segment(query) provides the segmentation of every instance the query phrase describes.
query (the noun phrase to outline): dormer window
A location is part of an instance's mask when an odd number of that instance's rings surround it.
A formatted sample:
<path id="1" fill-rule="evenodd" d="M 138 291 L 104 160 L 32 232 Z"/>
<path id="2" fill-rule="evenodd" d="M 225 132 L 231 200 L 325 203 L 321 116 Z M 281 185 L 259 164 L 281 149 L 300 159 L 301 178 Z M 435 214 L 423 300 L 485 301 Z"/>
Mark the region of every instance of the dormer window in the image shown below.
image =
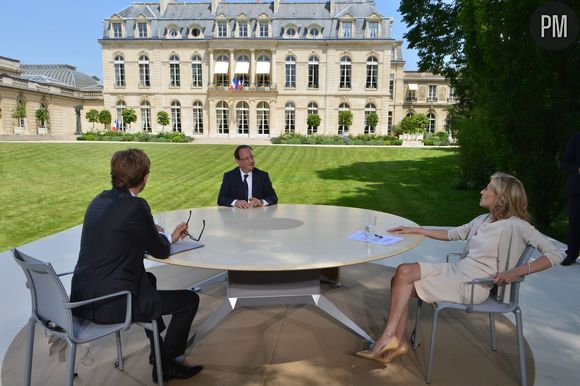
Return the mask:
<path id="1" fill-rule="evenodd" d="M 317 38 L 320 34 L 320 29 L 317 27 L 310 27 L 308 31 L 308 35 L 313 38 Z"/>
<path id="2" fill-rule="evenodd" d="M 350 21 L 343 21 L 342 24 L 342 37 L 345 38 L 352 38 L 353 36 L 353 23 Z"/>
<path id="3" fill-rule="evenodd" d="M 201 35 L 201 30 L 198 28 L 192 28 L 191 31 L 191 36 L 195 38 L 200 37 Z"/>
<path id="4" fill-rule="evenodd" d="M 268 37 L 269 35 L 269 23 L 266 21 L 261 21 L 263 22 L 259 22 L 259 27 L 260 37 Z"/>
<path id="5" fill-rule="evenodd" d="M 238 22 L 238 36 L 241 37 L 248 37 L 248 22 L 246 21 L 240 21 L 242 22 Z"/>
<path id="6" fill-rule="evenodd" d="M 288 27 L 285 32 L 285 35 L 288 37 L 295 37 L 297 33 L 296 29 L 293 27 Z"/>
<path id="7" fill-rule="evenodd" d="M 115 38 L 121 38 L 122 36 L 122 24 L 120 23 L 114 23 L 112 24 L 113 36 Z"/>
<path id="8" fill-rule="evenodd" d="M 217 27 L 218 37 L 226 37 L 228 36 L 227 31 L 227 22 L 223 21 L 219 21 Z"/>
<path id="9" fill-rule="evenodd" d="M 177 38 L 179 36 L 179 32 L 178 32 L 177 28 L 170 28 L 167 34 L 168 37 L 173 38 Z"/>
<path id="10" fill-rule="evenodd" d="M 368 23 L 368 37 L 371 38 L 378 38 L 379 36 L 379 23 L 375 21 L 373 21 Z"/>
<path id="11" fill-rule="evenodd" d="M 147 38 L 148 36 L 148 27 L 146 22 L 139 22 L 137 23 L 138 37 L 141 38 Z"/>

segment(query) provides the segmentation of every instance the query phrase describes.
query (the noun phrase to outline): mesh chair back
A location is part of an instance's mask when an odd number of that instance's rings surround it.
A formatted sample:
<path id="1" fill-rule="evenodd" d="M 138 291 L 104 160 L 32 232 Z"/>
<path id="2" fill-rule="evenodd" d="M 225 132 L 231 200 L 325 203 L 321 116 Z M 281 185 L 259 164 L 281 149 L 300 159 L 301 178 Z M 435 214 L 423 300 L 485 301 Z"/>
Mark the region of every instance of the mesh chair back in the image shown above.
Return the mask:
<path id="1" fill-rule="evenodd" d="M 27 286 L 31 293 L 33 315 L 42 323 L 47 327 L 49 322 L 53 322 L 66 331 L 71 331 L 72 321 L 72 315 L 70 310 L 63 308 L 63 304 L 69 302 L 68 296 L 61 282 L 50 263 L 47 263 L 33 258 L 16 249 L 12 249 L 15 261 L 19 264 L 27 278 Z"/>
<path id="2" fill-rule="evenodd" d="M 517 262 L 516 267 L 522 266 L 528 263 L 529 260 L 533 254 L 535 249 L 532 245 L 527 245 L 524 251 Z M 519 282 L 512 283 L 510 287 L 510 304 L 517 305 L 519 301 L 519 289 L 521 281 L 517 281 Z M 522 275 L 522 282 L 526 278 Z"/>

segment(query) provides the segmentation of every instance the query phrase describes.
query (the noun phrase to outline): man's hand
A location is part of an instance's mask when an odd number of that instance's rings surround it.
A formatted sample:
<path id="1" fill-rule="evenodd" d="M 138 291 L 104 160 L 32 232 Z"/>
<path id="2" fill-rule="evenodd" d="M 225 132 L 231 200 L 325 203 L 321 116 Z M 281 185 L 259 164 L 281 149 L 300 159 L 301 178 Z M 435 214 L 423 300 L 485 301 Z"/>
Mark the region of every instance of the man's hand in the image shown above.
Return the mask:
<path id="1" fill-rule="evenodd" d="M 263 205 L 262 200 L 258 199 L 259 198 L 252 197 L 249 203 L 250 207 L 262 207 Z"/>
<path id="2" fill-rule="evenodd" d="M 237 200 L 234 206 L 238 208 L 246 209 L 251 207 L 250 203 L 244 200 Z"/>
<path id="3" fill-rule="evenodd" d="M 188 232 L 188 225 L 184 222 L 183 222 L 176 226 L 176 227 L 171 236 L 172 242 L 173 243 L 177 242 L 178 240 L 182 239 L 187 236 Z"/>

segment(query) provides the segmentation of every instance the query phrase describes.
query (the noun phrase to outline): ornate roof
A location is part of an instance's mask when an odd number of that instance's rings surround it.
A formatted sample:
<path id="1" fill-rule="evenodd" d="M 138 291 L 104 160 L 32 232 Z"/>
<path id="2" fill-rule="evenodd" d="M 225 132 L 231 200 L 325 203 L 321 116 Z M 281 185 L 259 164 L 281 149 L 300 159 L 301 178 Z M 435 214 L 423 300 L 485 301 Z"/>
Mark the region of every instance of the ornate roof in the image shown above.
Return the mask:
<path id="1" fill-rule="evenodd" d="M 49 83 L 67 86 L 72 88 L 85 90 L 88 89 L 101 89 L 102 87 L 98 78 L 88 75 L 77 70 L 74 66 L 63 64 L 34 64 L 30 65 L 21 65 L 22 73 L 20 77 L 42 83 Z"/>

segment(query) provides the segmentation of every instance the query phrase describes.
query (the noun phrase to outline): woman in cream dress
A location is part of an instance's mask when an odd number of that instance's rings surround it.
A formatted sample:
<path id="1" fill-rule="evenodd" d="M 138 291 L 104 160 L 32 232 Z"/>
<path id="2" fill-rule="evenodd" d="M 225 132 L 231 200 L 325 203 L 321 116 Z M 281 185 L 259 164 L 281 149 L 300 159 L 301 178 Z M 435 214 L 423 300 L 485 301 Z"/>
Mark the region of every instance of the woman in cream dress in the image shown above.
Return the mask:
<path id="1" fill-rule="evenodd" d="M 403 355 L 408 352 L 408 345 L 403 340 L 408 314 L 408 304 L 411 297 L 418 297 L 426 302 L 449 301 L 459 303 L 469 302 L 471 286 L 469 282 L 475 278 L 492 277 L 497 285 L 508 284 L 521 276 L 544 270 L 562 261 L 564 256 L 549 240 L 528 223 L 527 200 L 524 188 L 520 181 L 514 177 L 503 173 L 496 173 L 491 176 L 489 184 L 481 192 L 480 206 L 488 209 L 489 213 L 477 217 L 469 223 L 450 230 L 434 230 L 399 226 L 388 231 L 401 234 L 420 234 L 438 240 L 466 240 L 467 255 L 456 263 L 429 263 L 425 262 L 401 264 L 391 282 L 390 310 L 386 326 L 381 336 L 376 342 L 372 349 L 358 352 L 357 355 L 387 363 L 397 356 Z M 531 245 L 541 252 L 542 256 L 524 266 L 515 267 L 518 259 L 527 245 Z M 476 285 L 474 293 L 474 303 L 481 303 L 490 295 L 490 286 Z"/>

